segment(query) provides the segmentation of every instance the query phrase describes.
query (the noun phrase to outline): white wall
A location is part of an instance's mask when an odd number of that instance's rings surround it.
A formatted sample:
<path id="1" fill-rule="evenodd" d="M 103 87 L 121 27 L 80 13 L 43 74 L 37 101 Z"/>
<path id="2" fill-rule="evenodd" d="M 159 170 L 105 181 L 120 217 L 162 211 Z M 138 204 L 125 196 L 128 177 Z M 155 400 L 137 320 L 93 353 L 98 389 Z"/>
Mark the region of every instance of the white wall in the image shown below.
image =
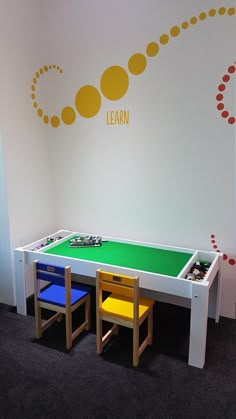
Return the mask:
<path id="1" fill-rule="evenodd" d="M 229 265 L 228 260 L 236 257 L 235 224 L 235 124 L 229 124 L 216 108 L 218 87 L 229 66 L 234 65 L 235 53 L 235 16 L 229 16 L 228 9 L 235 6 L 235 1 L 225 1 L 226 13 L 222 15 L 219 10 L 222 5 L 221 1 L 186 1 L 160 0 L 111 2 L 107 0 L 82 2 L 51 0 L 44 21 L 44 64 L 56 61 L 64 70 L 61 78 L 45 75 L 42 79 L 41 89 L 48 92 L 48 100 L 43 105 L 46 112 L 60 116 L 63 107 L 68 105 L 75 108 L 75 96 L 82 86 L 90 84 L 101 92 L 100 81 L 104 70 L 113 65 L 122 66 L 129 76 L 129 87 L 125 96 L 116 101 L 110 101 L 101 94 L 102 104 L 99 113 L 93 118 L 83 118 L 78 113 L 75 122 L 69 126 L 62 124 L 57 128 L 47 127 L 51 157 L 56 149 L 57 159 L 52 160 L 51 167 L 54 177 L 58 223 L 69 229 L 211 250 L 213 246 L 210 235 L 215 235 L 218 248 L 229 256 L 224 263 L 224 283 L 222 295 L 222 314 L 235 317 L 235 265 Z M 183 21 L 189 22 L 189 29 L 181 30 L 179 36 L 171 38 L 167 45 L 161 45 L 158 55 L 147 59 L 147 69 L 137 77 L 128 71 L 128 60 L 136 52 L 146 55 L 146 46 L 152 41 L 158 42 L 161 35 L 167 33 L 177 24 L 180 28 Z M 130 125 L 106 125 L 106 113 L 112 110 L 130 110 Z M 235 75 L 231 75 L 224 97 L 225 107 L 235 116 Z M 210 17 L 208 13 L 211 8 L 216 8 L 216 16 Z M 208 15 L 204 21 L 198 18 L 203 11 Z M 194 16 L 198 17 L 196 24 L 191 24 L 190 19 Z"/>
<path id="2" fill-rule="evenodd" d="M 16 247 L 37 238 L 48 234 L 56 228 L 56 224 L 54 220 L 53 191 L 50 169 L 50 162 L 47 149 L 47 137 L 43 126 L 39 124 L 31 108 L 30 88 L 33 73 L 41 61 L 40 32 L 41 13 L 40 8 L 40 2 L 28 0 L 17 1 L 13 0 L 0 0 L 0 45 L 1 57 L 0 80 L 0 125 L 2 132 L 2 149 L 4 161 L 5 179 L 5 185 L 8 202 L 9 236 L 5 230 L 4 240 L 7 248 L 10 240 L 11 251 Z M 13 302 L 14 298 L 12 280 L 6 272 L 10 272 L 11 268 L 8 258 L 4 259 L 5 268 L 2 272 L 0 286 L 0 301 Z M 5 215 L 1 207 L 1 225 L 4 224 Z M 5 289 L 9 290 L 5 298 Z M 5 252 L 9 254 L 9 247 Z"/>
<path id="3" fill-rule="evenodd" d="M 218 248 L 228 255 L 224 265 L 224 283 L 222 297 L 222 315 L 235 317 L 235 265 L 230 265 L 227 260 L 236 258 L 235 223 L 235 124 L 228 124 L 217 109 L 216 97 L 222 77 L 235 59 L 235 16 L 222 15 L 218 12 L 223 2 L 208 0 L 191 1 L 157 0 L 84 1 L 76 0 L 12 1 L 3 0 L 5 14 L 0 14 L 0 44 L 2 53 L 0 113 L 3 118 L 3 142 L 8 200 L 11 246 L 15 247 L 48 234 L 55 229 L 61 228 L 204 249 L 212 249 L 211 234 L 215 234 Z M 79 88 L 88 84 L 96 87 L 102 98 L 101 107 L 97 115 L 91 118 L 83 118 L 78 113 L 75 122 L 69 126 L 61 121 L 61 111 L 67 105 L 75 109 L 75 98 Z M 110 101 L 101 92 L 100 82 L 103 72 L 112 65 L 121 66 L 129 76 L 128 92 L 121 99 Z M 56 129 L 39 118 L 31 100 L 31 81 L 39 69 L 53 64 L 59 65 L 63 72 L 45 71 L 36 84 L 37 106 L 41 107 L 44 115 L 57 115 L 62 123 Z M 147 66 L 144 72 L 136 76 L 128 70 L 128 61 L 134 53 L 142 53 L 147 59 Z M 128 110 L 130 115 L 129 125 L 107 125 L 107 113 L 113 110 Z M 225 107 L 235 116 L 234 76 L 233 74 L 224 95 Z M 190 26 L 175 37 L 171 36 L 168 45 L 161 45 L 159 40 L 161 35 L 167 33 L 175 26 L 180 26 L 186 20 Z M 147 57 L 146 48 L 151 41 L 160 45 L 160 52 L 154 57 Z M 235 1 L 223 1 L 224 8 L 235 7 Z M 208 13 L 211 8 L 216 8 L 216 16 L 209 18 Z M 198 18 L 204 11 L 208 17 L 202 21 Z M 189 23 L 192 16 L 197 16 L 196 24 Z"/>
<path id="4" fill-rule="evenodd" d="M 0 263 L 1 267 L 0 274 L 0 302 L 4 302 L 5 304 L 14 305 L 13 283 L 12 268 L 9 228 L 8 215 L 7 198 L 5 186 L 4 167 L 4 163 L 3 159 L 2 150 L 1 129 L 0 131 L 0 201 L 1 205 L 0 228 Z"/>

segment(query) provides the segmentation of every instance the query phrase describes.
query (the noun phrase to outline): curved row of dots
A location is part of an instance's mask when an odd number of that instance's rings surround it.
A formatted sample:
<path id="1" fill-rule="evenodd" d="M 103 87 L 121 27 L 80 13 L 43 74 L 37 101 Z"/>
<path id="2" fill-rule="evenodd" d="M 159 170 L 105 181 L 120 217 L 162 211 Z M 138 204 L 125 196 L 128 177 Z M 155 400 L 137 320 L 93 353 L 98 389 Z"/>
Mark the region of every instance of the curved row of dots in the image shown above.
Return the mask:
<path id="1" fill-rule="evenodd" d="M 219 249 L 217 243 L 216 245 L 215 235 L 213 234 L 211 234 L 211 241 L 213 249 L 217 252 L 222 252 Z M 234 258 L 229 258 L 227 254 L 223 254 L 223 260 L 227 260 L 230 265 L 235 265 L 236 261 Z"/>
<path id="2" fill-rule="evenodd" d="M 54 64 L 52 65 L 46 65 L 42 67 L 36 72 L 34 77 L 32 81 L 31 88 L 32 93 L 31 94 L 31 98 L 33 102 L 33 106 L 37 111 L 38 116 L 43 118 L 44 124 L 48 124 L 50 119 L 52 125 L 53 126 L 55 125 L 59 126 L 60 124 L 60 119 L 56 116 L 52 117 L 51 119 L 50 118 L 47 114 L 44 114 L 43 110 L 40 108 L 36 100 L 36 87 L 39 79 L 43 74 L 48 72 L 50 70 L 54 70 L 59 72 L 60 74 L 63 73 L 63 69 L 59 66 Z"/>
<path id="3" fill-rule="evenodd" d="M 222 91 L 223 93 L 226 89 L 226 84 L 230 81 L 231 77 L 231 75 L 235 73 L 236 71 L 236 65 L 232 65 L 228 67 L 227 72 L 227 73 L 223 75 L 222 80 L 218 87 L 218 91 L 221 92 L 217 94 L 216 99 L 219 103 L 217 105 L 217 109 L 222 112 L 221 113 L 222 118 L 227 118 L 228 123 L 230 124 L 234 124 L 236 121 L 236 117 L 234 116 L 230 116 L 228 110 L 225 109 L 225 104 L 224 106 L 223 99 L 224 97 Z"/>
<path id="4" fill-rule="evenodd" d="M 87 118 L 94 117 L 100 111 L 102 101 L 101 94 L 107 99 L 113 101 L 121 99 L 127 92 L 129 85 L 129 76 L 127 71 L 121 66 L 111 66 L 104 71 L 100 79 L 100 91 L 95 87 L 91 85 L 82 86 L 77 92 L 75 96 L 75 108 L 71 106 L 67 106 L 62 109 L 60 116 L 54 115 L 50 117 L 44 113 L 37 103 L 35 94 L 36 90 L 37 80 L 40 76 L 49 70 L 56 69 L 60 72 L 63 70 L 58 66 L 43 66 L 35 75 L 32 82 L 31 93 L 34 108 L 37 109 L 38 116 L 43 118 L 44 124 L 50 122 L 53 128 L 57 128 L 61 121 L 67 125 L 72 125 L 76 120 L 76 110 L 80 116 Z M 198 16 L 192 16 L 189 21 L 185 21 L 180 25 L 172 26 L 169 32 L 161 35 L 159 39 L 159 43 L 154 41 L 149 43 L 146 48 L 146 56 L 142 53 L 137 53 L 131 56 L 128 62 L 128 70 L 133 75 L 139 75 L 145 71 L 147 64 L 147 57 L 154 57 L 159 53 L 160 47 L 167 45 L 171 38 L 175 38 L 179 36 L 182 30 L 184 31 L 209 17 L 213 17 L 217 15 L 221 16 L 225 15 L 232 16 L 235 14 L 235 8 L 231 7 L 227 9 L 221 6 L 218 10 L 213 8 L 208 11 L 208 13 L 202 12 Z"/>

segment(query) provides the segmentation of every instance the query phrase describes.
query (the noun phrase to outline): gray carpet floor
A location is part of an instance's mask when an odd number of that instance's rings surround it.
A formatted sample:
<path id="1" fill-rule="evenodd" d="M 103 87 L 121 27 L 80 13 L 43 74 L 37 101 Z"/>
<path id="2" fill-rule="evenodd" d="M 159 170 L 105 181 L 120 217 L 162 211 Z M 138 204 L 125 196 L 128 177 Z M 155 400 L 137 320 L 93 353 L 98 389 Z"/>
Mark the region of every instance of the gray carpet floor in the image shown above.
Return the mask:
<path id="1" fill-rule="evenodd" d="M 63 324 L 57 324 L 46 331 L 40 342 L 34 339 L 34 315 L 22 316 L 16 313 L 14 308 L 0 303 L 0 418 L 36 418 L 82 418 L 86 419 L 147 418 L 206 418 L 211 419 L 236 418 L 236 321 L 224 318 L 217 324 L 212 320 L 208 320 L 208 333 L 206 353 L 206 361 L 204 369 L 198 369 L 187 365 L 189 322 L 189 310 L 165 304 L 156 304 L 154 312 L 154 338 L 153 345 L 145 350 L 141 357 L 138 368 L 132 368 L 132 337 L 130 330 L 124 329 L 109 345 L 103 355 L 97 355 L 95 347 L 95 327 L 93 322 L 91 331 L 78 338 L 70 352 L 65 351 L 65 337 Z"/>

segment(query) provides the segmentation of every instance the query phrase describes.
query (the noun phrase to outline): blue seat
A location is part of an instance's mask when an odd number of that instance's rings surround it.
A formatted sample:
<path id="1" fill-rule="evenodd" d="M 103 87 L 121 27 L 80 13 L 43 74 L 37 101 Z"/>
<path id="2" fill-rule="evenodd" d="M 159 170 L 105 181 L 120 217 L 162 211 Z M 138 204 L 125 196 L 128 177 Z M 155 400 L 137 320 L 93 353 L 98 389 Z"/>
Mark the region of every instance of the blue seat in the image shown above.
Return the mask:
<path id="1" fill-rule="evenodd" d="M 45 330 L 55 322 L 61 320 L 63 314 L 65 315 L 66 337 L 66 349 L 71 349 L 74 340 L 82 331 L 90 329 L 90 294 L 91 290 L 89 287 L 71 282 L 71 270 L 70 266 L 62 267 L 40 263 L 37 260 L 33 262 L 34 282 L 35 319 L 36 338 L 40 338 Z M 73 332 L 72 327 L 72 314 L 80 305 L 84 305 L 85 313 L 84 320 L 81 325 L 77 327 Z M 42 307 L 57 313 L 46 320 L 42 320 L 41 311 Z M 40 287 L 40 281 L 46 281 L 50 284 L 41 290 Z"/>
<path id="2" fill-rule="evenodd" d="M 44 290 L 39 294 L 38 298 L 40 301 L 48 303 L 57 305 L 61 307 L 65 307 L 66 305 L 66 298 L 65 287 L 60 285 L 56 285 L 54 284 Z M 76 302 L 80 300 L 87 295 L 90 290 L 86 289 L 79 289 L 71 287 L 71 305 L 75 304 Z"/>

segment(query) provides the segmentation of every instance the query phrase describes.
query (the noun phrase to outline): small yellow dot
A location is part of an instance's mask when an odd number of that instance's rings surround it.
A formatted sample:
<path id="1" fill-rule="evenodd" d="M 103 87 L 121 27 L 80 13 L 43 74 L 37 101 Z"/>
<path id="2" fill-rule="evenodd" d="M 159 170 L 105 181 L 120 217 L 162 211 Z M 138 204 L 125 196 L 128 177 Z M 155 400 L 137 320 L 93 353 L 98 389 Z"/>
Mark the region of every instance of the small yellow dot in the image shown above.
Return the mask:
<path id="1" fill-rule="evenodd" d="M 211 17 L 215 16 L 216 12 L 216 10 L 214 9 L 210 9 L 208 13 L 210 17 L 211 15 Z"/>
<path id="2" fill-rule="evenodd" d="M 189 25 L 187 21 L 184 21 L 181 26 L 182 26 L 182 29 L 187 29 Z"/>
<path id="3" fill-rule="evenodd" d="M 203 13 L 200 13 L 199 18 L 201 20 L 205 20 L 207 16 L 205 12 L 201 12 Z"/>
<path id="4" fill-rule="evenodd" d="M 49 120 L 49 118 L 46 114 L 43 118 L 44 123 L 47 124 L 48 124 Z"/>
<path id="5" fill-rule="evenodd" d="M 224 7 L 222 7 L 218 9 L 218 14 L 220 15 L 224 15 L 226 12 L 226 8 Z"/>
<path id="6" fill-rule="evenodd" d="M 35 84 L 37 84 L 37 79 L 35 78 L 34 77 L 32 82 Z"/>
<path id="7" fill-rule="evenodd" d="M 48 70 L 48 66 L 44 66 L 44 71 L 47 72 Z"/>
<path id="8" fill-rule="evenodd" d="M 162 45 L 166 45 L 169 41 L 169 36 L 166 34 L 164 34 L 160 36 L 160 42 Z"/>
<path id="9" fill-rule="evenodd" d="M 35 95 L 36 94 L 32 93 L 31 96 L 31 97 L 34 101 L 35 98 Z"/>
<path id="10" fill-rule="evenodd" d="M 153 57 L 157 55 L 159 50 L 159 46 L 156 42 L 152 42 L 148 44 L 146 48 L 146 52 L 148 56 Z"/>
<path id="11" fill-rule="evenodd" d="M 36 77 L 39 78 L 40 76 L 39 72 L 36 72 Z"/>
<path id="12" fill-rule="evenodd" d="M 63 69 L 60 69 L 60 73 L 63 73 Z"/>
<path id="13" fill-rule="evenodd" d="M 53 66 L 54 70 L 56 67 L 55 63 Z"/>
<path id="14" fill-rule="evenodd" d="M 170 31 L 171 36 L 174 37 L 178 36 L 180 32 L 180 28 L 177 26 L 173 26 Z"/>
<path id="15" fill-rule="evenodd" d="M 68 106 L 64 108 L 63 109 L 61 113 L 61 117 L 64 124 L 69 125 L 73 124 L 75 120 L 76 116 L 75 110 L 71 107 Z"/>
<path id="16" fill-rule="evenodd" d="M 35 86 L 33 84 L 31 87 L 32 92 L 33 91 L 35 91 Z"/>
<path id="17" fill-rule="evenodd" d="M 53 116 L 51 119 L 51 123 L 52 127 L 57 128 L 60 124 L 60 120 L 57 116 Z"/>
<path id="18" fill-rule="evenodd" d="M 39 117 L 42 117 L 43 116 L 43 112 L 41 108 L 39 108 L 37 112 Z"/>
<path id="19" fill-rule="evenodd" d="M 41 67 L 39 71 L 41 75 L 42 73 L 43 75 L 43 69 Z"/>
<path id="20" fill-rule="evenodd" d="M 34 108 L 37 108 L 38 106 L 37 102 L 34 102 L 33 104 Z"/>
<path id="21" fill-rule="evenodd" d="M 190 23 L 192 24 L 196 24 L 197 23 L 197 19 L 194 15 L 192 18 L 191 16 Z"/>
<path id="22" fill-rule="evenodd" d="M 228 15 L 231 16 L 235 14 L 235 8 L 231 7 L 233 8 L 229 8 L 228 11 Z"/>
<path id="23" fill-rule="evenodd" d="M 144 55 L 140 53 L 137 53 L 130 57 L 130 58 L 128 62 L 128 67 L 130 72 L 135 75 L 139 75 L 140 74 L 145 70 L 147 63 L 146 59 Z"/>
<path id="24" fill-rule="evenodd" d="M 49 69 L 52 69 L 52 65 L 49 65 Z"/>

